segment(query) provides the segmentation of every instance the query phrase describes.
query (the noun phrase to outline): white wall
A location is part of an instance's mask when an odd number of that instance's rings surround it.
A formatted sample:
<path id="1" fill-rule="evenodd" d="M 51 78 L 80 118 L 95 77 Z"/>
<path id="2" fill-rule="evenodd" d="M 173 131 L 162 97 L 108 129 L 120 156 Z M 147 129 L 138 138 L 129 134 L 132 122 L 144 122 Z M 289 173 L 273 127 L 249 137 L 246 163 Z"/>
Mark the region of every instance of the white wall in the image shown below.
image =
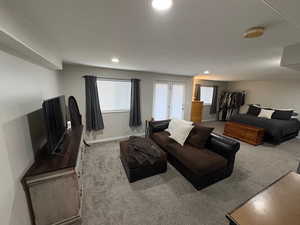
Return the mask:
<path id="1" fill-rule="evenodd" d="M 233 91 L 237 91 L 246 90 L 246 104 L 241 108 L 241 112 L 246 112 L 248 108 L 247 104 L 260 104 L 264 106 L 275 108 L 280 108 L 287 109 L 292 108 L 296 110 L 296 112 L 300 113 L 300 80 L 271 80 L 267 81 L 250 81 L 230 82 L 228 86 L 229 90 Z"/>
<path id="2" fill-rule="evenodd" d="M 15 7 L 16 1 L 0 0 L 0 49 L 11 52 L 12 51 L 2 44 L 7 42 L 1 39 L 2 37 L 1 33 L 4 33 L 16 40 L 25 45 L 30 49 L 38 54 L 44 59 L 50 62 L 58 68 L 62 68 L 62 59 L 58 47 L 53 39 L 49 38 L 49 35 L 47 35 L 47 28 L 41 29 L 37 24 L 38 21 L 30 21 L 26 16 L 23 11 L 15 11 L 19 7 Z M 18 51 L 13 51 L 13 53 L 18 53 Z M 22 54 L 18 54 L 18 56 L 22 56 Z M 27 60 L 29 59 L 23 56 Z"/>
<path id="3" fill-rule="evenodd" d="M 203 86 L 217 86 L 218 88 L 218 102 L 223 91 L 225 91 L 227 88 L 228 82 L 216 81 L 203 80 L 195 78 L 194 81 L 193 95 L 194 97 L 195 85 L 195 84 L 199 84 Z M 212 121 L 217 120 L 217 114 L 210 114 L 210 105 L 204 105 L 203 108 L 203 116 L 202 120 L 205 121 Z M 219 102 L 218 103 L 219 105 Z"/>
<path id="4" fill-rule="evenodd" d="M 63 82 L 63 86 L 66 97 L 73 95 L 77 100 L 84 119 L 85 117 L 85 85 L 82 76 L 87 74 L 91 75 L 121 78 L 137 78 L 141 80 L 141 105 L 142 123 L 147 119 L 151 119 L 152 115 L 153 93 L 154 80 L 165 80 L 184 81 L 186 84 L 186 102 L 185 119 L 190 119 L 190 115 L 192 92 L 192 77 L 184 76 L 170 75 L 154 73 L 144 72 L 130 71 L 109 69 L 76 65 L 64 65 L 63 71 L 61 71 Z M 126 136 L 143 132 L 143 128 L 135 130 L 130 129 L 129 124 L 129 115 L 128 111 L 123 113 L 113 113 L 103 114 L 105 129 L 101 132 L 97 133 L 94 137 L 88 137 L 92 139 L 101 139 L 105 138 Z"/>
<path id="5" fill-rule="evenodd" d="M 0 79 L 0 105 L 1 109 L 0 114 L 0 173 L 1 180 L 0 191 L 0 216 L 2 225 L 29 225 L 30 223 L 28 210 L 24 192 L 20 182 L 21 177 L 33 162 L 33 153 L 26 115 L 29 113 L 41 108 L 42 100 L 51 97 L 56 96 L 60 94 L 60 86 L 59 76 L 56 72 L 48 70 L 8 54 L 0 51 L 0 64 L 1 72 Z"/>

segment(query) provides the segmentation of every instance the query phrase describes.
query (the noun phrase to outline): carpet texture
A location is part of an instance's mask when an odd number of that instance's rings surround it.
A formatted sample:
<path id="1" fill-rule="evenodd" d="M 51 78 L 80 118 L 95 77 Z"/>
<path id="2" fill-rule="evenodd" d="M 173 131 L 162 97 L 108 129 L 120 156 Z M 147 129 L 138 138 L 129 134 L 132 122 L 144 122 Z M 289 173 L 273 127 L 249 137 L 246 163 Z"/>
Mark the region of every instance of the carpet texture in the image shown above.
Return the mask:
<path id="1" fill-rule="evenodd" d="M 169 165 L 166 173 L 158 175 L 130 184 L 127 179 L 119 158 L 119 142 L 112 142 L 94 145 L 87 149 L 84 165 L 84 184 L 85 182 L 83 209 L 83 225 L 223 225 L 228 224 L 225 214 L 290 170 L 296 170 L 300 157 L 300 139 L 294 139 L 277 146 L 266 144 L 255 147 L 241 142 L 241 147 L 237 155 L 235 168 L 232 176 L 197 192 L 192 186 L 176 169 Z M 225 124 L 221 122 L 209 122 L 207 126 L 215 127 L 215 132 L 222 133 Z"/>

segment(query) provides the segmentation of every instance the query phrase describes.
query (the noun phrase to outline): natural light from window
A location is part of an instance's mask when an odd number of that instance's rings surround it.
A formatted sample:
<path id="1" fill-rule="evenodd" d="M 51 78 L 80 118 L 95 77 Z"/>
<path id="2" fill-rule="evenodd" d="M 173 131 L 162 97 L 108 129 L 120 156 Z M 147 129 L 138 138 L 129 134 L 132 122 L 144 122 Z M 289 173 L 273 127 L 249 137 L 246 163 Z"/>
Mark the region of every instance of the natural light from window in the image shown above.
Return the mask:
<path id="1" fill-rule="evenodd" d="M 109 112 L 128 111 L 130 110 L 131 88 L 131 82 L 126 80 L 109 80 L 99 79 L 97 82 L 99 98 L 101 110 L 103 112 Z"/>
<path id="2" fill-rule="evenodd" d="M 154 87 L 154 91 L 153 114 L 153 118 L 156 120 L 163 120 L 171 118 L 182 119 L 184 118 L 185 93 L 185 84 L 180 82 L 166 81 L 156 81 Z"/>
<path id="3" fill-rule="evenodd" d="M 204 101 L 202 102 L 206 105 L 211 105 L 212 103 L 213 93 L 213 89 L 215 88 L 211 87 L 201 87 L 200 97 L 201 101 Z"/>

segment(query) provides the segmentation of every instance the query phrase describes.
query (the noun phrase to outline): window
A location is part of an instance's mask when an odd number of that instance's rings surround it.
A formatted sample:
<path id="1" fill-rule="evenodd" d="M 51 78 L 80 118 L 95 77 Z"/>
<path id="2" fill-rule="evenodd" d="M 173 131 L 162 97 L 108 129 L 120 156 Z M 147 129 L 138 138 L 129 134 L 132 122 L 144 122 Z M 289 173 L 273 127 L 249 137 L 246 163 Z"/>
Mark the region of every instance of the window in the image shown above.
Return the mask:
<path id="1" fill-rule="evenodd" d="M 99 79 L 97 82 L 99 98 L 101 110 L 104 112 L 109 112 L 128 111 L 130 110 L 131 88 L 131 82 L 126 80 L 113 80 Z"/>
<path id="2" fill-rule="evenodd" d="M 153 116 L 155 120 L 162 120 L 166 119 L 171 118 L 183 119 L 184 117 L 185 91 L 185 84 L 180 82 L 166 81 L 158 81 L 154 83 L 154 88 L 153 111 Z"/>
<path id="3" fill-rule="evenodd" d="M 203 101 L 205 105 L 210 105 L 212 104 L 213 92 L 214 88 L 212 87 L 201 87 L 201 90 L 200 95 L 201 101 Z"/>

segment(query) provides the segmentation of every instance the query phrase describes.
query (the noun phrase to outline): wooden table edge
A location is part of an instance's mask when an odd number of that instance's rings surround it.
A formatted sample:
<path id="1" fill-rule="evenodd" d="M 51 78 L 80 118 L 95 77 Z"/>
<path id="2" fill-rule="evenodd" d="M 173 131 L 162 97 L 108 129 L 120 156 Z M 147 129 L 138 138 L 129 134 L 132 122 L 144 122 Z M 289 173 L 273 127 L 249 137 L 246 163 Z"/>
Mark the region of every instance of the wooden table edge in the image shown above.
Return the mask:
<path id="1" fill-rule="evenodd" d="M 263 192 L 282 179 L 291 173 L 295 173 L 295 172 L 291 170 L 289 171 L 285 174 L 280 177 L 276 180 L 252 196 L 236 207 L 228 213 L 225 215 L 227 219 L 236 224 L 236 225 L 240 225 L 231 215 L 233 212 L 240 208 L 248 202 L 259 194 Z"/>

